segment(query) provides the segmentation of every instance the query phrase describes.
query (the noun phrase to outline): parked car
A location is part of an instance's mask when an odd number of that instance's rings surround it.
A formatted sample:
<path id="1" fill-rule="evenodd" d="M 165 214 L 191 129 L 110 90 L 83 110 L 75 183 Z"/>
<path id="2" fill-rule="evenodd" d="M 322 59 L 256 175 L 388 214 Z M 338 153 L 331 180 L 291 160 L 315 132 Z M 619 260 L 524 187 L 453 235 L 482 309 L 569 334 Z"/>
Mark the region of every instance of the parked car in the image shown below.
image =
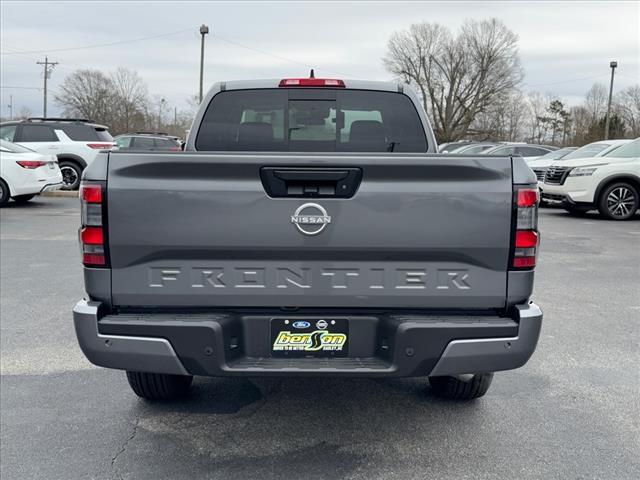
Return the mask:
<path id="1" fill-rule="evenodd" d="M 566 147 L 550 152 L 536 159 L 527 162 L 529 166 L 534 172 L 541 183 L 544 179 L 544 174 L 548 166 L 555 161 L 562 159 L 579 148 L 576 147 Z"/>
<path id="2" fill-rule="evenodd" d="M 518 155 L 522 157 L 527 161 L 533 160 L 539 157 L 557 149 L 556 147 L 541 145 L 518 143 L 508 143 L 496 146 L 490 149 L 485 150 L 480 153 L 482 155 L 498 155 L 502 156 L 509 155 Z"/>
<path id="3" fill-rule="evenodd" d="M 438 152 L 441 153 L 449 153 L 454 150 L 463 146 L 469 145 L 473 143 L 472 141 L 468 140 L 462 140 L 464 141 L 460 141 L 444 143 L 438 146 Z"/>
<path id="4" fill-rule="evenodd" d="M 85 173 L 81 189 L 82 224 L 80 237 L 87 297 L 74 307 L 74 323 L 79 343 L 87 358 L 97 365 L 125 370 L 134 393 L 146 399 L 166 399 L 186 394 L 193 376 L 306 376 L 429 377 L 432 392 L 453 399 L 479 398 L 488 390 L 494 371 L 520 368 L 534 352 L 542 322 L 542 311 L 531 301 L 538 242 L 536 177 L 521 157 L 438 155 L 434 136 L 421 102 L 409 86 L 384 82 L 299 79 L 235 81 L 215 84 L 200 104 L 184 153 L 117 151 L 103 153 Z"/>
<path id="5" fill-rule="evenodd" d="M 78 188 L 83 170 L 92 163 L 100 150 L 109 149 L 114 145 L 113 140 L 106 126 L 96 124 L 86 119 L 52 118 L 29 118 L 28 120 L 5 122 L 0 125 L 0 138 L 26 147 L 43 154 L 56 154 L 63 177 L 64 184 L 63 189 L 74 190 Z"/>
<path id="6" fill-rule="evenodd" d="M 51 154 L 47 155 L 39 154 L 25 147 L 0 139 L 0 206 L 6 205 L 10 198 L 19 203 L 27 202 L 40 193 L 57 189 L 63 185 L 62 174 L 58 165 L 56 156 Z"/>
<path id="7" fill-rule="evenodd" d="M 499 145 L 495 143 L 472 143 L 472 144 L 459 147 L 453 150 L 449 151 L 449 153 L 454 154 L 463 154 L 467 155 L 474 154 L 478 154 L 495 147 Z"/>
<path id="8" fill-rule="evenodd" d="M 544 190 L 544 177 L 547 169 L 555 160 L 572 160 L 582 158 L 598 157 L 606 155 L 621 146 L 631 141 L 626 139 L 616 140 L 599 141 L 588 144 L 569 152 L 558 158 L 551 158 L 556 154 L 564 149 L 555 151 L 537 159 L 528 162 L 529 166 L 532 168 L 538 179 L 538 184 L 541 194 Z M 541 206 L 547 205 L 547 201 L 541 196 Z"/>
<path id="9" fill-rule="evenodd" d="M 160 151 L 181 151 L 181 144 L 178 137 L 166 135 L 162 133 L 138 132 L 133 134 L 123 134 L 115 137 L 114 140 L 118 150 L 137 150 Z"/>
<path id="10" fill-rule="evenodd" d="M 566 210 L 573 214 L 581 214 L 596 208 L 603 217 L 614 220 L 626 220 L 634 216 L 640 205 L 640 138 L 625 144 L 621 145 L 602 156 L 559 161 L 552 164 L 546 171 L 544 182 L 544 198 L 549 201 L 559 202 Z"/>

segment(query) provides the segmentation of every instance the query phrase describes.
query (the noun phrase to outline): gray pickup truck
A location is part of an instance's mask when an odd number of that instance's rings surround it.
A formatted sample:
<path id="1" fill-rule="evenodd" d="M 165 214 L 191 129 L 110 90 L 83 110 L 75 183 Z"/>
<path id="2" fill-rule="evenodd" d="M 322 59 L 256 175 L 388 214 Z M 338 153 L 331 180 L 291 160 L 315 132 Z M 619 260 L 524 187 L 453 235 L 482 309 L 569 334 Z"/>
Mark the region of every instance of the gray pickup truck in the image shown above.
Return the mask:
<path id="1" fill-rule="evenodd" d="M 87 297 L 75 304 L 74 321 L 79 344 L 87 358 L 96 365 L 125 370 L 133 392 L 146 399 L 171 399 L 187 393 L 194 376 L 289 376 L 428 377 L 432 393 L 455 399 L 477 398 L 487 391 L 495 371 L 519 368 L 530 358 L 537 344 L 543 313 L 531 300 L 538 243 L 536 177 L 520 157 L 440 155 L 426 115 L 410 87 L 391 83 L 307 78 L 264 81 L 238 81 L 214 84 L 196 115 L 184 152 L 104 152 L 84 172 L 81 193 L 82 222 L 80 237 Z"/>

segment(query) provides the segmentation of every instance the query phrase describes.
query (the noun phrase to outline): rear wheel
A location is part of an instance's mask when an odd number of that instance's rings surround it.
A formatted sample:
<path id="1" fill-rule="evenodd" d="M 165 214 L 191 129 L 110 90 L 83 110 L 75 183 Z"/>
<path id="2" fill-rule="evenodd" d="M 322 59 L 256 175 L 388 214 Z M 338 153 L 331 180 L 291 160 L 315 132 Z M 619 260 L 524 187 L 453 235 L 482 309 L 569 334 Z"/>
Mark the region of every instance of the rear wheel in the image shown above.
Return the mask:
<path id="1" fill-rule="evenodd" d="M 466 375 L 449 376 L 429 377 L 429 381 L 432 390 L 437 396 L 449 399 L 458 400 L 469 400 L 481 397 L 488 391 L 492 381 L 493 373 L 472 374 Z"/>
<path id="2" fill-rule="evenodd" d="M 140 397 L 150 400 L 169 400 L 179 398 L 186 395 L 189 390 L 193 377 L 189 376 L 126 371 L 126 373 L 129 384 L 133 391 Z"/>
<path id="3" fill-rule="evenodd" d="M 615 183 L 605 188 L 600 195 L 598 202 L 598 210 L 603 217 L 613 220 L 626 220 L 632 217 L 638 209 L 640 204 L 640 195 L 634 186 L 624 181 L 619 183 Z"/>
<path id="4" fill-rule="evenodd" d="M 29 194 L 31 195 L 22 195 L 14 196 L 13 199 L 16 202 L 21 203 L 25 203 L 29 201 L 35 197 L 37 195 L 33 194 Z"/>
<path id="5" fill-rule="evenodd" d="M 4 180 L 0 179 L 0 206 L 4 206 L 5 205 L 9 202 L 10 196 L 10 192 L 8 186 Z"/>
<path id="6" fill-rule="evenodd" d="M 59 164 L 63 179 L 63 190 L 77 190 L 79 186 L 81 177 L 82 170 L 80 166 L 74 162 L 68 161 L 60 161 Z"/>

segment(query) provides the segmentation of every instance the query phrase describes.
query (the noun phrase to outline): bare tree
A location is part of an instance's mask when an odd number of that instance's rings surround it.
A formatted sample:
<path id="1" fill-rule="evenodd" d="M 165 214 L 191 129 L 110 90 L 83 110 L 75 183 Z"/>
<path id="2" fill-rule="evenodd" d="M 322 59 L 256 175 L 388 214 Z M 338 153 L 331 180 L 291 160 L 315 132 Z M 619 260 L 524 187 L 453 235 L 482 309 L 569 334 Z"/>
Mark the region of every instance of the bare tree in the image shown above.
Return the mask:
<path id="1" fill-rule="evenodd" d="M 583 145 L 590 142 L 588 135 L 589 130 L 593 124 L 592 115 L 585 106 L 581 105 L 582 106 L 577 106 L 570 109 L 572 120 L 571 128 L 569 136 L 569 144 L 579 146 Z"/>
<path id="2" fill-rule="evenodd" d="M 522 93 L 517 91 L 510 95 L 497 99 L 492 106 L 488 107 L 485 111 L 476 116 L 468 133 L 474 136 L 478 140 L 516 141 L 524 137 L 524 130 L 529 119 L 529 106 Z"/>
<path id="3" fill-rule="evenodd" d="M 32 112 L 28 107 L 24 106 L 20 109 L 20 110 L 17 115 L 14 116 L 14 119 L 27 119 L 34 116 Z"/>
<path id="4" fill-rule="evenodd" d="M 115 102 L 114 88 L 113 81 L 106 75 L 98 70 L 82 69 L 74 72 L 66 77 L 54 97 L 56 101 L 63 109 L 65 116 L 79 116 L 108 124 L 112 122 Z"/>
<path id="5" fill-rule="evenodd" d="M 530 140 L 539 144 L 543 141 L 547 134 L 547 127 L 544 121 L 546 109 L 548 103 L 540 92 L 530 92 L 527 96 L 526 101 L 529 107 L 528 111 L 530 116 L 529 122 L 531 135 L 530 136 Z"/>
<path id="6" fill-rule="evenodd" d="M 616 108 L 628 128 L 629 134 L 632 138 L 640 137 L 640 85 L 636 84 L 618 93 L 615 98 Z"/>
<path id="7" fill-rule="evenodd" d="M 584 106 L 590 114 L 593 122 L 596 122 L 605 115 L 608 101 L 608 90 L 606 86 L 601 83 L 594 83 L 585 96 Z"/>
<path id="8" fill-rule="evenodd" d="M 388 51 L 383 60 L 385 67 L 404 81 L 418 87 L 425 108 L 431 115 L 435 132 L 440 142 L 456 140 L 466 135 L 474 119 L 489 108 L 500 97 L 513 92 L 523 78 L 517 47 L 518 37 L 498 19 L 480 21 L 466 20 L 458 34 L 455 38 L 447 28 L 435 23 L 423 23 L 411 25 L 410 30 L 394 33 L 388 43 Z"/>
<path id="9" fill-rule="evenodd" d="M 145 116 L 145 110 L 149 102 L 147 87 L 146 85 L 136 72 L 121 67 L 111 74 L 110 77 L 113 87 L 113 94 L 117 100 L 114 106 L 113 117 L 111 126 L 113 130 L 120 132 L 129 132 L 135 129 L 143 129 L 146 121 Z"/>

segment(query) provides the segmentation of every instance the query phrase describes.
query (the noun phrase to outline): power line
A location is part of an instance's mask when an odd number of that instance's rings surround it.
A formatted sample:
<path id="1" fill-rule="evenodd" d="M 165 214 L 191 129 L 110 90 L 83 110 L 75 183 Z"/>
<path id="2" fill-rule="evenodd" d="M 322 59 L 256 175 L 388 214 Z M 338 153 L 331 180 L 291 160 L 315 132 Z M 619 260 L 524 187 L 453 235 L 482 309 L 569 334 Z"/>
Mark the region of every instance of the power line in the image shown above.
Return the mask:
<path id="1" fill-rule="evenodd" d="M 136 42 L 172 36 L 192 30 L 192 28 L 188 28 L 177 31 L 161 34 L 133 39 L 119 41 L 107 43 L 64 48 L 40 50 L 21 51 L 9 52 L 3 52 L 2 55 L 17 55 L 37 53 L 45 53 L 60 52 L 104 47 Z"/>
<path id="2" fill-rule="evenodd" d="M 18 89 L 37 90 L 42 90 L 42 87 L 34 87 L 14 86 L 8 86 L 2 85 L 0 88 L 7 89 Z"/>
<path id="3" fill-rule="evenodd" d="M 318 68 L 318 65 L 312 65 L 279 55 L 260 49 L 249 46 L 220 36 L 214 33 L 213 40 L 218 39 L 226 43 L 230 44 L 253 51 L 274 58 L 284 61 L 300 65 L 310 69 L 314 68 L 317 70 L 322 70 L 327 72 L 349 77 L 356 79 L 359 78 L 352 75 L 339 72 L 334 72 L 327 70 L 323 69 L 322 67 Z"/>
<path id="4" fill-rule="evenodd" d="M 638 81 L 640 81 L 640 79 L 637 77 L 630 75 L 619 73 L 616 74 L 619 76 L 623 76 L 623 77 L 632 79 Z"/>
<path id="5" fill-rule="evenodd" d="M 524 83 L 525 86 L 529 88 L 544 86 L 548 86 L 560 84 L 573 82 L 592 79 L 599 78 L 604 76 L 608 76 L 605 74 L 601 74 L 599 75 L 591 76 L 587 77 L 571 79 L 554 82 L 548 83 L 530 85 L 526 83 Z"/>

